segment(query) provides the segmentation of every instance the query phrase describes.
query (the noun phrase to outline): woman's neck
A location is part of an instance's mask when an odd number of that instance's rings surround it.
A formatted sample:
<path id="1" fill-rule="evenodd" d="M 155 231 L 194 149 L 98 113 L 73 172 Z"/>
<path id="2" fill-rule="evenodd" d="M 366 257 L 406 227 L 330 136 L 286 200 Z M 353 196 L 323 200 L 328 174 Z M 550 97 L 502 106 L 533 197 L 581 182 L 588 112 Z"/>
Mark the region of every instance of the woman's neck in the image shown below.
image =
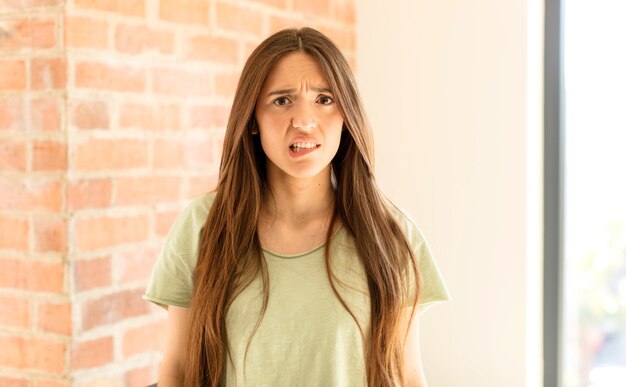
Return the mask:
<path id="1" fill-rule="evenodd" d="M 327 219 L 334 210 L 334 192 L 330 180 L 330 167 L 318 175 L 309 179 L 301 179 L 290 177 L 277 178 L 268 173 L 268 183 L 270 190 L 265 197 L 261 212 L 267 219 L 294 224 L 300 224 L 322 218 Z"/>
<path id="2" fill-rule="evenodd" d="M 335 195 L 330 180 L 330 167 L 314 177 L 305 179 L 287 175 L 281 171 L 277 174 L 268 171 L 267 177 L 268 191 L 264 196 L 258 223 L 258 234 L 261 247 L 277 254 L 293 255 L 309 251 L 324 244 L 329 232 L 334 232 L 340 226 L 334 217 Z"/>

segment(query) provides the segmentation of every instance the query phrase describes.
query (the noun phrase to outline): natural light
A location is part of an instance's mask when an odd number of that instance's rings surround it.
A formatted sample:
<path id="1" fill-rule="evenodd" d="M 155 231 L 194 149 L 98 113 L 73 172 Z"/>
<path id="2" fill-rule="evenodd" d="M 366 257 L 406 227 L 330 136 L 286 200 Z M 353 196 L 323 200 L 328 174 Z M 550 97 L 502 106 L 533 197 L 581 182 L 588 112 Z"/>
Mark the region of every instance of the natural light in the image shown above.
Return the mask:
<path id="1" fill-rule="evenodd" d="M 564 349 L 564 382 L 566 387 L 626 387 L 626 48 L 626 0 L 563 0 L 564 5 L 565 163 L 565 236 Z"/>

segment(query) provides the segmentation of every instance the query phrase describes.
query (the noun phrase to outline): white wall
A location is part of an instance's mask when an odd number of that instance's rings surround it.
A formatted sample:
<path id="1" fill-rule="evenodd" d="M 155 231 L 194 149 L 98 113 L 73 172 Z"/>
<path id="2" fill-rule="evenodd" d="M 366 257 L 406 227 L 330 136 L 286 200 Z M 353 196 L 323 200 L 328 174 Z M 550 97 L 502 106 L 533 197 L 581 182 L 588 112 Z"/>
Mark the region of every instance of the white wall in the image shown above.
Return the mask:
<path id="1" fill-rule="evenodd" d="M 378 179 L 385 192 L 412 215 L 428 239 L 452 294 L 453 301 L 430 309 L 422 318 L 422 345 L 425 368 L 431 387 L 528 387 L 540 385 L 541 343 L 540 328 L 541 260 L 541 82 L 543 9 L 539 0 L 463 0 L 411 1 L 392 0 L 388 1 L 357 1 L 357 56 L 359 84 L 375 133 Z"/>

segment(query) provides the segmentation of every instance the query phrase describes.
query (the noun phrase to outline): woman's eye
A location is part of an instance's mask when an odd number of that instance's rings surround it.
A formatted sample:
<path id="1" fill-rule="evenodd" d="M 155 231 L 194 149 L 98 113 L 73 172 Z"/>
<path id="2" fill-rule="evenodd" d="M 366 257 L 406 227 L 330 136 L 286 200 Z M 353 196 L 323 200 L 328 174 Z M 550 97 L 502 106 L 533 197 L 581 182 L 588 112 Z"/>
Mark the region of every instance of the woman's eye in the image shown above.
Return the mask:
<path id="1" fill-rule="evenodd" d="M 323 96 L 318 99 L 318 102 L 324 105 L 328 105 L 333 103 L 334 102 L 332 98 L 327 96 Z"/>
<path id="2" fill-rule="evenodd" d="M 273 104 L 278 106 L 282 106 L 286 105 L 290 103 L 289 99 L 285 97 L 279 97 L 273 101 Z"/>

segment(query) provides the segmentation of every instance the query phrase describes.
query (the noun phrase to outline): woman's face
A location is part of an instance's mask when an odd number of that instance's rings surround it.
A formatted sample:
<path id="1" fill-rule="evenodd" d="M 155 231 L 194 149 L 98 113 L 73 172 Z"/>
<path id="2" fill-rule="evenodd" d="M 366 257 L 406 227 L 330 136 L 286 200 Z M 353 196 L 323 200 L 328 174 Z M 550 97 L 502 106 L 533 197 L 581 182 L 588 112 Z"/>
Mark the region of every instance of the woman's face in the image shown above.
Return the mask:
<path id="1" fill-rule="evenodd" d="M 317 176 L 330 168 L 330 163 L 339 147 L 343 123 L 343 119 L 333 95 L 317 61 L 311 55 L 300 52 L 295 52 L 282 57 L 273 67 L 264 83 L 257 101 L 255 114 L 262 147 L 267 158 L 268 176 L 309 178 Z"/>

